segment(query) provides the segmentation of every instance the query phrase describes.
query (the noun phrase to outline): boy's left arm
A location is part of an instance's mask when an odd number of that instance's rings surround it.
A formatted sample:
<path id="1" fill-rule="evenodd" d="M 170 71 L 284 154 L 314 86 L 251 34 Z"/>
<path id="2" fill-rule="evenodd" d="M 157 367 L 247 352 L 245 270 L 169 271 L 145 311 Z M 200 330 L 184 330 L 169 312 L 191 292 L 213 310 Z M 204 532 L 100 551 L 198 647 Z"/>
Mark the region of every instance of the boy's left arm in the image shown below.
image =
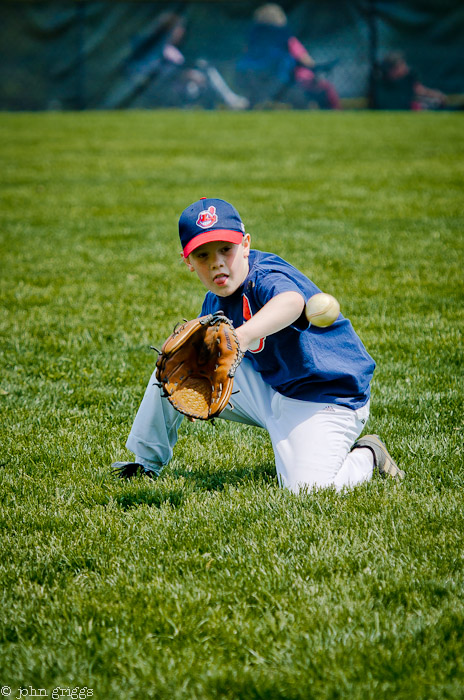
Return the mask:
<path id="1" fill-rule="evenodd" d="M 274 297 L 263 306 L 252 318 L 236 329 L 236 333 L 239 340 L 241 352 L 245 352 L 253 342 L 279 331 L 295 322 L 300 317 L 303 312 L 305 304 L 304 298 L 300 293 L 292 291 L 287 291 L 279 294 Z"/>

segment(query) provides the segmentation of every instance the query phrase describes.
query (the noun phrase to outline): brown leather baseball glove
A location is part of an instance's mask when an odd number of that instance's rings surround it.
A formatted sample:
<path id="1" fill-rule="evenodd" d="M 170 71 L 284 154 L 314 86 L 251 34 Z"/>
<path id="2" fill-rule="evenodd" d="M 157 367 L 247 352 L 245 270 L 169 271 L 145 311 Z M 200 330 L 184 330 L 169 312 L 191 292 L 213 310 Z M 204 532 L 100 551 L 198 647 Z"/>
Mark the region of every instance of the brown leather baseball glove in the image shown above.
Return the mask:
<path id="1" fill-rule="evenodd" d="M 177 410 L 191 418 L 207 420 L 220 414 L 228 404 L 232 391 L 235 372 L 243 356 L 232 322 L 220 311 L 177 325 L 163 345 L 156 364 L 156 375 L 166 397 Z"/>

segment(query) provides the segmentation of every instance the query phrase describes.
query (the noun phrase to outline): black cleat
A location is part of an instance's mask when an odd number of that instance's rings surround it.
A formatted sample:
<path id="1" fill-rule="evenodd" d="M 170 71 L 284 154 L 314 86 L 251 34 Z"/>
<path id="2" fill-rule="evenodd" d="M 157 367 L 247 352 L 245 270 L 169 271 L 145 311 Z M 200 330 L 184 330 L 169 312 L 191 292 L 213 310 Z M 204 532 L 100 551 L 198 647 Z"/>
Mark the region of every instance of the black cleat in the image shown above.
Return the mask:
<path id="1" fill-rule="evenodd" d="M 153 470 L 151 470 L 138 463 L 124 462 L 116 462 L 111 465 L 112 474 L 122 479 L 129 479 L 139 475 L 144 475 L 154 480 L 159 475 Z"/>

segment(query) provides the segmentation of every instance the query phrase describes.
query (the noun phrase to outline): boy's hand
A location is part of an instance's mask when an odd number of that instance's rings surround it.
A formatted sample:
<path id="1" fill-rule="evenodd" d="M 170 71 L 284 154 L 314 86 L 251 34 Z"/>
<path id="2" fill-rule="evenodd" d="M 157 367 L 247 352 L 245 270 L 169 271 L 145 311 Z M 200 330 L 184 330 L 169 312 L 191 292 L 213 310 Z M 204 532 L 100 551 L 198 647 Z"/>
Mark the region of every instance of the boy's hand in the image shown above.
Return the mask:
<path id="1" fill-rule="evenodd" d="M 252 341 L 248 341 L 246 338 L 247 333 L 245 328 L 246 324 L 245 324 L 236 329 L 236 334 L 242 354 L 244 354 L 248 350 L 250 345 Z"/>

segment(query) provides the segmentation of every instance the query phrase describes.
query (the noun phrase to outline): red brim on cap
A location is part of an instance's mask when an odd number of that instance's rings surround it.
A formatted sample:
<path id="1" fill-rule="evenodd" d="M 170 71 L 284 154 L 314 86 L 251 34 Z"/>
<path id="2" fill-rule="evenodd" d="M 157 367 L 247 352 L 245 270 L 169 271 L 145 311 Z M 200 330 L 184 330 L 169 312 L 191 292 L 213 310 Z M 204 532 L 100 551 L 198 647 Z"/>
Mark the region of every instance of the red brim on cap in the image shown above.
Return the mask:
<path id="1" fill-rule="evenodd" d="M 211 231 L 201 233 L 194 237 L 184 248 L 183 253 L 184 258 L 188 257 L 193 250 L 207 243 L 217 241 L 222 241 L 236 244 L 240 244 L 243 239 L 243 232 L 228 230 L 218 229 Z"/>

